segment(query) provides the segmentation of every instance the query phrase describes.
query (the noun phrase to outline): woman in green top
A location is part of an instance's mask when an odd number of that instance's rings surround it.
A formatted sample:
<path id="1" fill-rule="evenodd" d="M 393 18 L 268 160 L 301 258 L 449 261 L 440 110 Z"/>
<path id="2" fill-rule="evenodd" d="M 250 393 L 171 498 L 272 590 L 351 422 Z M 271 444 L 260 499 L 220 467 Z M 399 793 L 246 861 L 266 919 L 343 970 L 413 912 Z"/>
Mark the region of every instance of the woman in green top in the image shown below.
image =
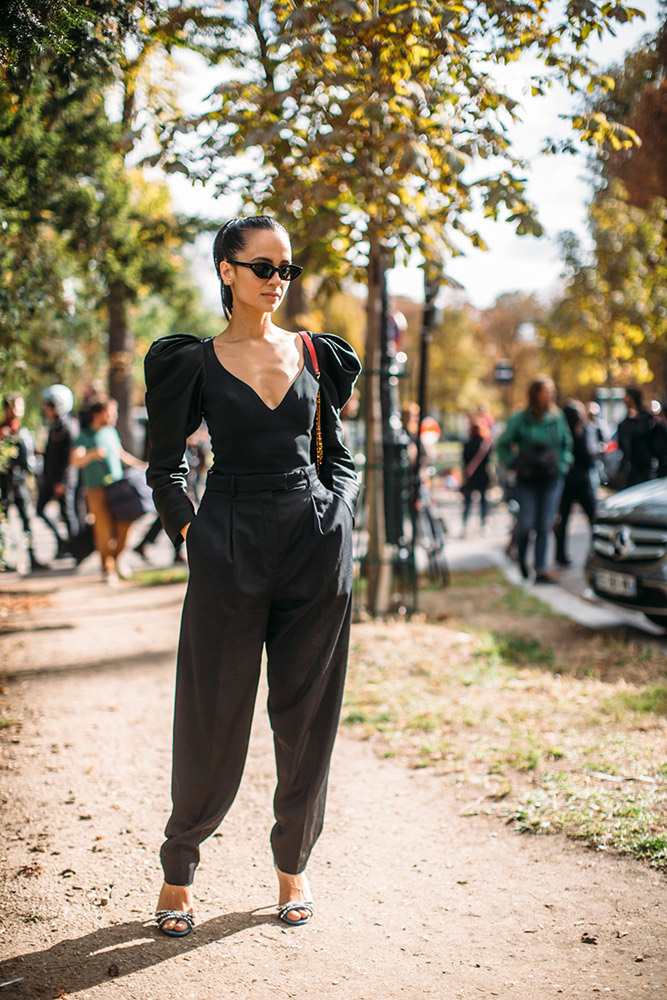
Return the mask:
<path id="1" fill-rule="evenodd" d="M 106 486 L 123 478 L 123 465 L 145 467 L 145 464 L 124 450 L 115 427 L 117 415 L 117 405 L 114 399 L 95 403 L 90 407 L 90 426 L 82 431 L 75 443 L 71 455 L 71 464 L 80 469 L 89 513 L 94 519 L 95 546 L 101 557 L 103 576 L 106 582 L 116 584 L 119 576 L 118 558 L 124 548 L 130 524 L 115 520 L 106 496 Z"/>
<path id="2" fill-rule="evenodd" d="M 564 479 L 572 461 L 572 441 L 569 429 L 563 414 L 555 405 L 555 388 L 551 379 L 543 376 L 533 381 L 529 388 L 528 407 L 512 415 L 497 443 L 497 456 L 502 465 L 517 472 L 516 490 L 519 507 L 517 530 L 517 545 L 520 569 L 525 580 L 529 576 L 527 553 L 531 532 L 535 532 L 535 552 L 534 561 L 536 582 L 547 583 L 556 581 L 556 575 L 548 569 L 547 559 L 549 538 L 553 527 Z"/>

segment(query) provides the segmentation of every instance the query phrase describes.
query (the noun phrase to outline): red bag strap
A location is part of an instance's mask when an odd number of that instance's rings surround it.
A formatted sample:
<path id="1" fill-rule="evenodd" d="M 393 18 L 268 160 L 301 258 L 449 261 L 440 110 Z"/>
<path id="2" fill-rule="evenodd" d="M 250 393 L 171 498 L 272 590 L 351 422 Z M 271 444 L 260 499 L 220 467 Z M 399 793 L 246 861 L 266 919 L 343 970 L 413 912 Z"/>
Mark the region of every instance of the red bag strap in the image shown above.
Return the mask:
<path id="1" fill-rule="evenodd" d="M 319 381 L 320 373 L 317 356 L 310 333 L 303 331 L 299 331 L 305 347 L 308 351 L 316 376 Z"/>
<path id="2" fill-rule="evenodd" d="M 321 390 L 318 386 L 318 391 L 316 403 L 315 437 L 316 453 L 316 464 L 317 472 L 319 473 L 323 460 L 324 455 L 322 429 L 321 410 Z M 305 331 L 299 331 L 303 341 L 304 346 L 308 351 L 317 378 L 319 383 L 320 377 L 320 371 L 316 353 L 311 335 Z"/>

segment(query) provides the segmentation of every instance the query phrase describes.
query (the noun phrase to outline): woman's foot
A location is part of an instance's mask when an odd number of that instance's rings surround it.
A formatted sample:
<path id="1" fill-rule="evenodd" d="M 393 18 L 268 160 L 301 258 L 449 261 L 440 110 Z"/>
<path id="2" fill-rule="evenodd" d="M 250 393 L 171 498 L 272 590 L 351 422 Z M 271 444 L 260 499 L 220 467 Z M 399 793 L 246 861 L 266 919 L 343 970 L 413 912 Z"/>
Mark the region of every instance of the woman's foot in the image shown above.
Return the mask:
<path id="1" fill-rule="evenodd" d="M 165 882 L 162 887 L 156 909 L 158 911 L 181 911 L 193 914 L 193 903 L 192 886 L 180 886 L 170 885 Z M 173 919 L 165 922 L 161 928 L 164 932 L 187 933 L 190 926 L 185 920 Z"/>
<path id="2" fill-rule="evenodd" d="M 299 923 L 306 922 L 312 915 L 312 899 L 309 884 L 305 872 L 295 875 L 282 872 L 275 866 L 279 882 L 279 908 L 287 903 L 297 903 L 301 901 L 310 903 L 310 907 L 298 908 L 291 910 L 281 917 L 285 923 Z"/>

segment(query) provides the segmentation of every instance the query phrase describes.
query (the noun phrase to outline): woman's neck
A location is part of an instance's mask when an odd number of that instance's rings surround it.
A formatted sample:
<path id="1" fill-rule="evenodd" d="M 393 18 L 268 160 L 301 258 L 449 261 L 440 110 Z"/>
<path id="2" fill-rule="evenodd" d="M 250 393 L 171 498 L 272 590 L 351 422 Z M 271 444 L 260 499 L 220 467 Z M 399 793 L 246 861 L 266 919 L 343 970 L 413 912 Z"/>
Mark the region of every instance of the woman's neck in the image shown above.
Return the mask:
<path id="1" fill-rule="evenodd" d="M 255 310 L 245 309 L 240 305 L 235 307 L 227 327 L 221 335 L 226 341 L 254 340 L 271 339 L 279 330 L 272 321 L 271 314 Z"/>

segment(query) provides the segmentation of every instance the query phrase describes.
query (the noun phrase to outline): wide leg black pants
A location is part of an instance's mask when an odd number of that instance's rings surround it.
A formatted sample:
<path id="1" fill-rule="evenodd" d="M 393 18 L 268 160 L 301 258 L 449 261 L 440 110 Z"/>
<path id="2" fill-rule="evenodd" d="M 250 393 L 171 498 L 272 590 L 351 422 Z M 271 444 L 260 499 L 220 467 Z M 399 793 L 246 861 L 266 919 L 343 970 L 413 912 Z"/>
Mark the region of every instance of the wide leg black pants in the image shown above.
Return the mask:
<path id="1" fill-rule="evenodd" d="M 179 646 L 175 709 L 172 788 L 173 808 L 161 854 L 166 883 L 180 885 L 192 883 L 202 841 L 213 833 L 229 809 L 238 790 L 246 757 L 264 644 L 267 651 L 269 691 L 268 709 L 274 736 L 277 776 L 271 844 L 277 868 L 288 873 L 302 872 L 322 828 L 329 764 L 340 713 L 349 640 L 352 578 L 352 514 L 344 501 L 321 486 L 312 466 L 284 477 L 209 477 L 208 487 L 186 538 L 191 575 L 184 605 Z M 252 488 L 268 483 L 279 488 Z"/>

